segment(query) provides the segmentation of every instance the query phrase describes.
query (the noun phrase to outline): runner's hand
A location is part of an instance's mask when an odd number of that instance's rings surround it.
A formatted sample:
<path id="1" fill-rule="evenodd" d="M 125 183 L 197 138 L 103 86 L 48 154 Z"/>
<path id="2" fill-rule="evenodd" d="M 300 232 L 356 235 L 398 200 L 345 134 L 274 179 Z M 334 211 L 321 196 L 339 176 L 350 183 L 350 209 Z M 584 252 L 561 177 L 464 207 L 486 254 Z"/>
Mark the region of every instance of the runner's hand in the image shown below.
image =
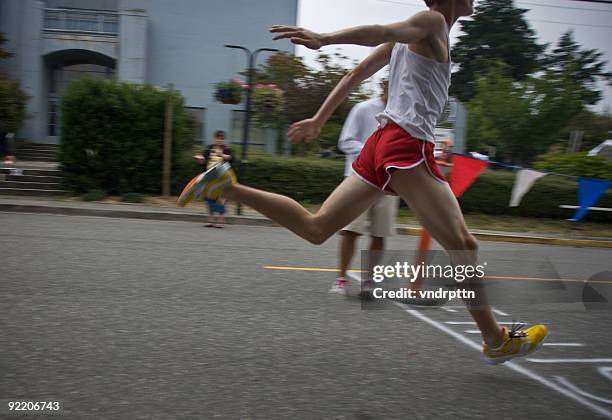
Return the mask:
<path id="1" fill-rule="evenodd" d="M 302 141 L 307 141 L 315 139 L 320 135 L 321 129 L 321 125 L 312 118 L 293 123 L 287 132 L 289 140 L 293 143 L 298 143 Z"/>
<path id="2" fill-rule="evenodd" d="M 278 25 L 274 25 L 270 30 L 270 32 L 279 34 L 273 37 L 273 40 L 285 39 L 289 38 L 292 43 L 302 45 L 313 50 L 319 50 L 323 45 L 323 38 L 321 34 L 299 27 Z"/>

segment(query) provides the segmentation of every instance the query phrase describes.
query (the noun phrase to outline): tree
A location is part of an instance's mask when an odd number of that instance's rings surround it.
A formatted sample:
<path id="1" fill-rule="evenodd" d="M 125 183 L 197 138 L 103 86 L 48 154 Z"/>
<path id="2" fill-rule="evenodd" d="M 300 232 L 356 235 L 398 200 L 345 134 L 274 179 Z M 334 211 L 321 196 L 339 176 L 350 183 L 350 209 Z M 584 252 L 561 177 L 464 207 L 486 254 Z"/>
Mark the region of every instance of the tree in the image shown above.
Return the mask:
<path id="1" fill-rule="evenodd" d="M 28 97 L 24 91 L 22 90 L 18 81 L 11 80 L 4 72 L 0 71 L 0 124 L 4 130 L 11 132 L 16 132 L 21 126 L 26 114 L 26 104 Z M 13 54 L 2 48 L 6 41 L 4 34 L 0 32 L 0 59 L 12 58 Z"/>
<path id="2" fill-rule="evenodd" d="M 546 46 L 537 43 L 535 33 L 530 27 L 524 16 L 527 10 L 515 7 L 512 0 L 483 0 L 476 6 L 473 20 L 461 21 L 461 28 L 463 33 L 454 47 L 452 53 L 453 62 L 457 64 L 459 68 L 453 75 L 453 81 L 450 93 L 466 103 L 476 94 L 476 87 L 478 76 L 489 69 L 491 65 L 500 62 L 505 63 L 508 67 L 510 77 L 515 80 L 525 80 L 527 76 L 540 68 L 539 58 Z"/>
<path id="3" fill-rule="evenodd" d="M 612 138 L 610 131 L 612 131 L 612 115 L 600 114 L 584 109 L 582 112 L 575 116 L 565 128 L 561 131 L 560 135 L 561 139 L 568 139 L 571 131 L 581 131 L 585 134 L 583 134 L 581 150 L 587 151 L 591 149 L 607 139 Z"/>
<path id="4" fill-rule="evenodd" d="M 279 121 L 279 129 L 283 130 L 289 123 L 312 117 L 326 97 L 354 63 L 347 63 L 348 58 L 338 53 L 331 54 L 320 54 L 317 59 L 319 65 L 318 69 L 311 68 L 302 62 L 302 58 L 293 56 L 286 53 L 278 53 L 269 57 L 264 65 L 259 66 L 254 75 L 254 83 L 275 84 L 283 90 L 285 99 L 284 121 Z M 371 95 L 362 85 L 358 88 L 339 106 L 323 129 L 320 138 L 309 145 L 293 148 L 300 154 L 314 152 L 320 147 L 326 148 L 335 147 L 337 140 L 337 135 L 347 115 L 354 104 L 367 98 Z"/>
<path id="5" fill-rule="evenodd" d="M 578 90 L 582 102 L 586 105 L 592 105 L 597 103 L 602 97 L 602 92 L 597 86 L 597 82 L 601 80 L 606 81 L 612 86 L 612 72 L 606 71 L 607 62 L 602 59 L 603 54 L 595 49 L 581 49 L 574 39 L 573 33 L 570 29 L 562 35 L 556 46 L 551 52 L 547 54 L 544 60 L 546 71 L 551 78 L 562 79 L 570 79 L 574 81 Z"/>
<path id="6" fill-rule="evenodd" d="M 499 62 L 484 75 L 480 77 L 477 83 L 477 94 L 468 104 L 468 147 L 472 150 L 478 150 L 486 146 L 496 146 L 499 159 L 516 163 L 529 164 L 539 155 L 546 152 L 550 146 L 559 140 L 561 130 L 566 126 L 568 121 L 580 112 L 582 105 L 575 84 L 569 79 L 560 80 L 543 77 L 530 77 L 522 82 L 517 82 L 512 79 L 507 65 Z"/>

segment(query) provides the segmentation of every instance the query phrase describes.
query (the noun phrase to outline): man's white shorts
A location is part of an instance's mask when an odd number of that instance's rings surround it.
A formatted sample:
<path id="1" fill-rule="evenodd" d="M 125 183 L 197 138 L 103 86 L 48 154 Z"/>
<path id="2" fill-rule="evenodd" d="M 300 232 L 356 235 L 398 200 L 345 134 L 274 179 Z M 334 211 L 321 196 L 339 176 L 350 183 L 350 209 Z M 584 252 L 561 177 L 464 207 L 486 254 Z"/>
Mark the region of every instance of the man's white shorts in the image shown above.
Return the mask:
<path id="1" fill-rule="evenodd" d="M 399 196 L 385 195 L 378 200 L 369 208 L 351 223 L 341 230 L 348 231 L 361 235 L 369 234 L 374 237 L 384 237 L 391 236 L 393 232 L 399 204 Z"/>

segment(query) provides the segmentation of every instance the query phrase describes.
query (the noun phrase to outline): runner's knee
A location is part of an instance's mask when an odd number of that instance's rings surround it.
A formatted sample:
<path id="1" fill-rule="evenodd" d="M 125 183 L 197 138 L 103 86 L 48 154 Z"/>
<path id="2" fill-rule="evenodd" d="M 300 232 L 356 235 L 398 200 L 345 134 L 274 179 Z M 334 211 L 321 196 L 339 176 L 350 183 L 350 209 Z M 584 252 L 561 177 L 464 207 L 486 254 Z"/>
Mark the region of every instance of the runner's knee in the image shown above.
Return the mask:
<path id="1" fill-rule="evenodd" d="M 333 235 L 337 231 L 327 225 L 329 225 L 325 218 L 320 215 L 316 215 L 309 219 L 307 228 L 306 229 L 305 239 L 313 244 L 318 245 L 322 244 Z"/>

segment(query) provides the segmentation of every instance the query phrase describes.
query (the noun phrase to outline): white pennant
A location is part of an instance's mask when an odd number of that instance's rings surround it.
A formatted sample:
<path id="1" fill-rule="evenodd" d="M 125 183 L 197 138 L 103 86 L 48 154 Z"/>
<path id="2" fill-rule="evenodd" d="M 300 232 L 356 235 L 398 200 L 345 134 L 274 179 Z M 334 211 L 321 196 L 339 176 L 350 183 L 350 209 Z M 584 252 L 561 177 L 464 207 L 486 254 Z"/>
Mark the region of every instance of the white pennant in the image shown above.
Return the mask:
<path id="1" fill-rule="evenodd" d="M 512 192 L 509 207 L 518 207 L 523 197 L 532 187 L 535 182 L 540 178 L 546 175 L 546 173 L 541 172 L 531 169 L 522 169 L 518 171 L 516 176 L 515 181 Z"/>

